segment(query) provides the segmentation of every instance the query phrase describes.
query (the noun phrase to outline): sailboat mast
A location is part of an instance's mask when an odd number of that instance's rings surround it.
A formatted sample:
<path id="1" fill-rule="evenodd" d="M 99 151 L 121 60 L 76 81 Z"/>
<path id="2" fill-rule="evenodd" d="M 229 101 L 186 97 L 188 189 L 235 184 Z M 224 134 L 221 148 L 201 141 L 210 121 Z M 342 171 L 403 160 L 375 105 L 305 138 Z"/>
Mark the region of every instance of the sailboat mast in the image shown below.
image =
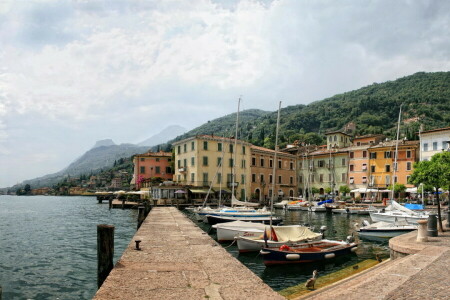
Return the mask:
<path id="1" fill-rule="evenodd" d="M 280 118 L 281 100 L 279 103 L 279 106 L 277 118 L 276 132 L 275 145 L 275 150 L 273 166 L 272 175 L 272 190 L 271 201 L 271 205 L 270 207 L 272 213 L 273 210 L 273 206 L 275 190 L 275 182 L 277 158 L 278 144 L 278 136 L 279 128 Z M 272 215 L 271 213 L 270 221 L 270 226 L 272 226 Z"/>
<path id="2" fill-rule="evenodd" d="M 237 113 L 236 124 L 235 139 L 233 155 L 234 156 L 233 160 L 232 173 L 232 197 L 234 196 L 235 190 L 235 171 L 236 161 L 237 143 L 238 128 L 239 120 L 239 114 L 241 98 L 239 96 Z"/>
<path id="3" fill-rule="evenodd" d="M 391 200 L 394 200 L 394 191 L 395 183 L 396 169 L 398 168 L 397 164 L 398 154 L 399 134 L 400 130 L 401 114 L 403 102 L 400 106 L 398 121 L 396 139 L 395 158 L 394 163 L 393 174 L 392 183 Z"/>

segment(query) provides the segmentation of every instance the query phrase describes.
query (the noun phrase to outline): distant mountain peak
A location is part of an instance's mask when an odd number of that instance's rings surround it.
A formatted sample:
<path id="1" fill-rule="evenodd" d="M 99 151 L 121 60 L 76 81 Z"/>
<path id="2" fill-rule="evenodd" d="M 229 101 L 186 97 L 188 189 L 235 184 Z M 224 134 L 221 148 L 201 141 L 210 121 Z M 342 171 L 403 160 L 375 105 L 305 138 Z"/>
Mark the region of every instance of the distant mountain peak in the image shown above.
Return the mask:
<path id="1" fill-rule="evenodd" d="M 116 145 L 113 141 L 112 139 L 103 139 L 105 140 L 100 140 L 96 142 L 94 146 L 91 148 L 93 149 L 103 146 L 111 146 Z"/>
<path id="2" fill-rule="evenodd" d="M 187 131 L 185 128 L 179 125 L 170 125 L 157 134 L 152 136 L 149 138 L 137 144 L 140 146 L 149 146 L 149 147 L 165 143 L 170 140 L 180 135 L 181 135 Z"/>

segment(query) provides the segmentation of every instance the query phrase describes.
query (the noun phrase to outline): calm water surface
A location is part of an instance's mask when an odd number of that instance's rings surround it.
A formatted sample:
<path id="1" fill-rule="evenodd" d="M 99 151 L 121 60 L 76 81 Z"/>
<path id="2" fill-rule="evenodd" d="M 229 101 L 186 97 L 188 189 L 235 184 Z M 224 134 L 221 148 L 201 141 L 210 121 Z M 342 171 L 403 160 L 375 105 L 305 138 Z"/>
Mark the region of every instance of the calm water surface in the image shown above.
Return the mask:
<path id="1" fill-rule="evenodd" d="M 18 196 L 0 196 L 0 284 L 3 289 L 3 299 L 91 299 L 97 290 L 97 224 L 109 224 L 115 226 L 115 262 L 117 261 L 135 233 L 137 212 L 133 210 L 108 209 L 108 204 L 99 205 L 94 197 Z"/>
<path id="2" fill-rule="evenodd" d="M 291 265 L 285 265 L 265 267 L 263 260 L 258 253 L 251 253 L 239 254 L 238 249 L 235 245 L 222 244 L 228 251 L 261 278 L 270 286 L 277 291 L 296 285 L 304 283 L 307 279 L 311 278 L 313 270 L 318 269 L 320 276 L 335 272 L 343 268 L 350 266 L 367 259 L 374 259 L 376 254 L 383 258 L 389 258 L 389 251 L 387 243 L 379 243 L 359 240 L 357 235 L 354 236 L 359 245 L 356 254 L 351 255 L 334 259 L 325 263 L 315 263 Z M 367 216 L 323 213 L 315 213 L 304 211 L 292 211 L 276 210 L 276 215 L 281 216 L 286 225 L 298 224 L 311 226 L 313 230 L 319 232 L 320 226 L 325 225 L 329 229 L 325 232 L 326 238 L 343 240 L 354 232 L 354 223 L 361 223 L 363 219 L 371 219 Z M 194 220 L 193 215 L 187 214 L 204 230 L 208 232 L 214 238 L 216 238 L 215 231 L 211 230 L 209 225 Z"/>

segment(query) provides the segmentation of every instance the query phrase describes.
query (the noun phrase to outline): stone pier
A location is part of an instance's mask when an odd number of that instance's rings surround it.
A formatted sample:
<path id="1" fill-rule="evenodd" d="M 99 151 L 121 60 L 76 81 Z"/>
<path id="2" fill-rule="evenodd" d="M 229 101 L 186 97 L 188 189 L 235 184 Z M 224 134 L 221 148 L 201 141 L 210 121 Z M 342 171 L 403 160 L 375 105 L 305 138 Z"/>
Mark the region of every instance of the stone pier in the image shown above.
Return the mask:
<path id="1" fill-rule="evenodd" d="M 285 299 L 274 291 L 252 272 L 233 257 L 175 207 L 159 207 L 152 210 L 103 284 L 94 297 L 97 300 L 126 299 L 229 299 Z M 136 250 L 135 240 L 141 240 L 139 246 L 140 250 Z"/>

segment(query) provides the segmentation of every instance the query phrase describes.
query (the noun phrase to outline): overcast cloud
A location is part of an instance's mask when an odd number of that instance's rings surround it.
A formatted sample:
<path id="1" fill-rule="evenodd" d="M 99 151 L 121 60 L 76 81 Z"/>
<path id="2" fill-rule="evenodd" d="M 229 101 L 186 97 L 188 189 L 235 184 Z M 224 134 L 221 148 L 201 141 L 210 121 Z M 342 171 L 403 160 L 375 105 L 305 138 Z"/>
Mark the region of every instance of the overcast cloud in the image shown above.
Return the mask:
<path id="1" fill-rule="evenodd" d="M 420 71 L 449 71 L 450 65 L 450 1 L 302 1 L 298 0 L 260 1 L 212 1 L 202 0 L 180 1 L 50 1 L 3 1 L 0 6 L 0 187 L 8 186 L 24 180 L 59 171 L 90 148 L 99 139 L 111 138 L 117 143 L 142 141 L 174 123 L 191 129 L 207 121 L 235 111 L 239 95 L 243 95 L 243 107 L 275 111 L 279 100 L 283 100 L 283 106 L 307 103 L 373 83 L 391 80 Z"/>

